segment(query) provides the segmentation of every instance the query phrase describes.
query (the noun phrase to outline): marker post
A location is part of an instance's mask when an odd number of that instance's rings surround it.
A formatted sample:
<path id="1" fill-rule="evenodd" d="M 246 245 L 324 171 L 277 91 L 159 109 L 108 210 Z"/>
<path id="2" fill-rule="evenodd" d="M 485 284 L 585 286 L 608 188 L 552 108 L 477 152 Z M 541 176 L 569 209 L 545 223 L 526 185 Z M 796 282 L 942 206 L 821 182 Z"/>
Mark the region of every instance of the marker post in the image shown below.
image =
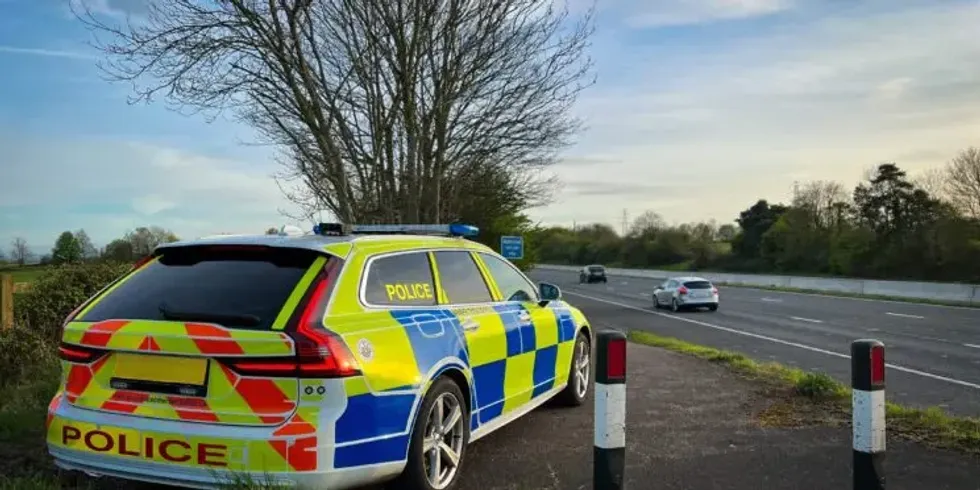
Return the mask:
<path id="1" fill-rule="evenodd" d="M 853 470 L 853 490 L 885 490 L 885 481 L 883 463 L 885 456 L 886 427 L 885 414 L 885 372 L 884 345 L 879 341 L 871 339 L 861 339 L 853 342 L 851 346 L 852 394 Z"/>
<path id="2" fill-rule="evenodd" d="M 594 459 L 593 486 L 594 490 L 625 490 L 625 455 L 626 375 L 626 335 L 618 331 L 603 331 L 597 333 L 596 376 L 595 382 Z"/>

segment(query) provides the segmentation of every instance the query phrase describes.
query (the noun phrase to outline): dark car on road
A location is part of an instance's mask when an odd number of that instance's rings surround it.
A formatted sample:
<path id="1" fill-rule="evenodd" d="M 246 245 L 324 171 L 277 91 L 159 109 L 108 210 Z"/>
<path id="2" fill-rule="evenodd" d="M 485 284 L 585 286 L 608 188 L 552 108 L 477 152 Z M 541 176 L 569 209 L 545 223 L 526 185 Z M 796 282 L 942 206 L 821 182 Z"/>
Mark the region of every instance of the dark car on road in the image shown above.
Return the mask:
<path id="1" fill-rule="evenodd" d="M 587 283 L 600 282 L 605 283 L 607 282 L 606 271 L 602 265 L 588 265 L 581 270 L 579 280 L 580 283 Z"/>

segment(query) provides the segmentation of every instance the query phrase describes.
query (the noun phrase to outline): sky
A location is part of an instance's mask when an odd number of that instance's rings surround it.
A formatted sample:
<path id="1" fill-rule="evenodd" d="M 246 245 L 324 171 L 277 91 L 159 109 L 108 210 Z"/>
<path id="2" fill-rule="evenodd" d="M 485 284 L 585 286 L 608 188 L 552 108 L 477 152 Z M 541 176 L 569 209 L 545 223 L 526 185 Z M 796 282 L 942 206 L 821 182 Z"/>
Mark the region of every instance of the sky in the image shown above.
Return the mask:
<path id="1" fill-rule="evenodd" d="M 586 126 L 553 169 L 564 185 L 552 203 L 529 212 L 544 224 L 606 222 L 619 228 L 625 210 L 629 218 L 651 209 L 670 222 L 713 220 L 725 224 L 759 198 L 788 201 L 794 181 L 835 180 L 853 187 L 871 165 L 893 160 L 913 175 L 945 164 L 959 149 L 980 144 L 980 2 L 959 0 L 597 0 L 597 31 L 591 49 L 598 83 L 583 93 L 573 110 Z M 226 117 L 213 121 L 171 112 L 162 102 L 128 105 L 131 86 L 103 81 L 96 65 L 100 53 L 86 43 L 91 35 L 71 16 L 65 0 L 0 0 L 0 215 L 0 248 L 23 236 L 38 254 L 48 250 L 61 230 L 83 228 L 99 246 L 138 226 L 159 225 L 187 238 L 216 233 L 247 233 L 294 222 L 281 213 L 295 211 L 271 176 L 281 169 L 272 148 L 257 146 L 251 129 Z M 107 14 L 139 13 L 143 0 L 85 0 Z M 588 0 L 566 0 L 575 10 Z"/>

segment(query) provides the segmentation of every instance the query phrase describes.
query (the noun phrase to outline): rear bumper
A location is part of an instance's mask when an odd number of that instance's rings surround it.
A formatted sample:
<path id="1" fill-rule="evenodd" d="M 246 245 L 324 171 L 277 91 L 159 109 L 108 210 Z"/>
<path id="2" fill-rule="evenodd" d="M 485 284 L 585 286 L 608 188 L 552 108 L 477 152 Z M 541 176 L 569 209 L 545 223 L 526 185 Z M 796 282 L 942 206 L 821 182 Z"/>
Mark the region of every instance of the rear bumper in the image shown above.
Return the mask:
<path id="1" fill-rule="evenodd" d="M 307 472 L 234 472 L 223 470 L 177 467 L 167 464 L 101 456 L 92 456 L 84 452 L 49 445 L 49 453 L 53 456 L 55 465 L 65 470 L 82 472 L 91 477 L 101 477 L 106 476 L 186 488 L 207 489 L 227 488 L 228 483 L 247 482 L 263 484 L 263 488 L 329 489 L 351 489 L 392 478 L 402 470 L 404 463 L 388 463 L 353 469 Z"/>
<path id="2" fill-rule="evenodd" d="M 679 298 L 679 304 L 683 306 L 702 306 L 706 307 L 714 305 L 718 305 L 719 301 L 717 297 L 712 298 L 710 297 L 708 298 Z"/>
<path id="3" fill-rule="evenodd" d="M 347 398 L 340 396 L 319 406 L 316 412 L 303 412 L 317 429 L 303 431 L 299 425 L 284 424 L 278 427 L 237 426 L 156 419 L 77 408 L 58 395 L 49 408 L 47 427 L 47 448 L 57 466 L 66 470 L 83 472 L 91 476 L 107 476 L 182 487 L 208 489 L 226 487 L 228 483 L 241 482 L 270 483 L 286 488 L 307 489 L 349 489 L 384 481 L 397 475 L 404 467 L 407 436 L 389 437 L 379 441 L 354 441 L 336 444 L 337 427 L 349 405 Z M 326 382 L 328 393 L 344 393 L 339 379 Z"/>

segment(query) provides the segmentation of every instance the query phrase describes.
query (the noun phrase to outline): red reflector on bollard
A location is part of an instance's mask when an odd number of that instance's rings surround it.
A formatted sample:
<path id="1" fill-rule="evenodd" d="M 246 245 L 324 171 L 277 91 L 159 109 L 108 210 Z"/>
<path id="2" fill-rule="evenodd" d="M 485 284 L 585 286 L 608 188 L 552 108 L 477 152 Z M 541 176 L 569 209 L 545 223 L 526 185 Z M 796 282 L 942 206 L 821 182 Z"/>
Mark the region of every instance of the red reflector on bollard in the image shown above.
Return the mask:
<path id="1" fill-rule="evenodd" d="M 871 347 L 870 354 L 871 359 L 870 360 L 870 381 L 872 385 L 879 385 L 884 384 L 885 373 L 884 350 L 883 346 L 879 345 L 875 345 Z"/>
<path id="2" fill-rule="evenodd" d="M 626 373 L 626 339 L 615 339 L 609 341 L 607 345 L 607 377 L 613 379 L 624 378 Z"/>

